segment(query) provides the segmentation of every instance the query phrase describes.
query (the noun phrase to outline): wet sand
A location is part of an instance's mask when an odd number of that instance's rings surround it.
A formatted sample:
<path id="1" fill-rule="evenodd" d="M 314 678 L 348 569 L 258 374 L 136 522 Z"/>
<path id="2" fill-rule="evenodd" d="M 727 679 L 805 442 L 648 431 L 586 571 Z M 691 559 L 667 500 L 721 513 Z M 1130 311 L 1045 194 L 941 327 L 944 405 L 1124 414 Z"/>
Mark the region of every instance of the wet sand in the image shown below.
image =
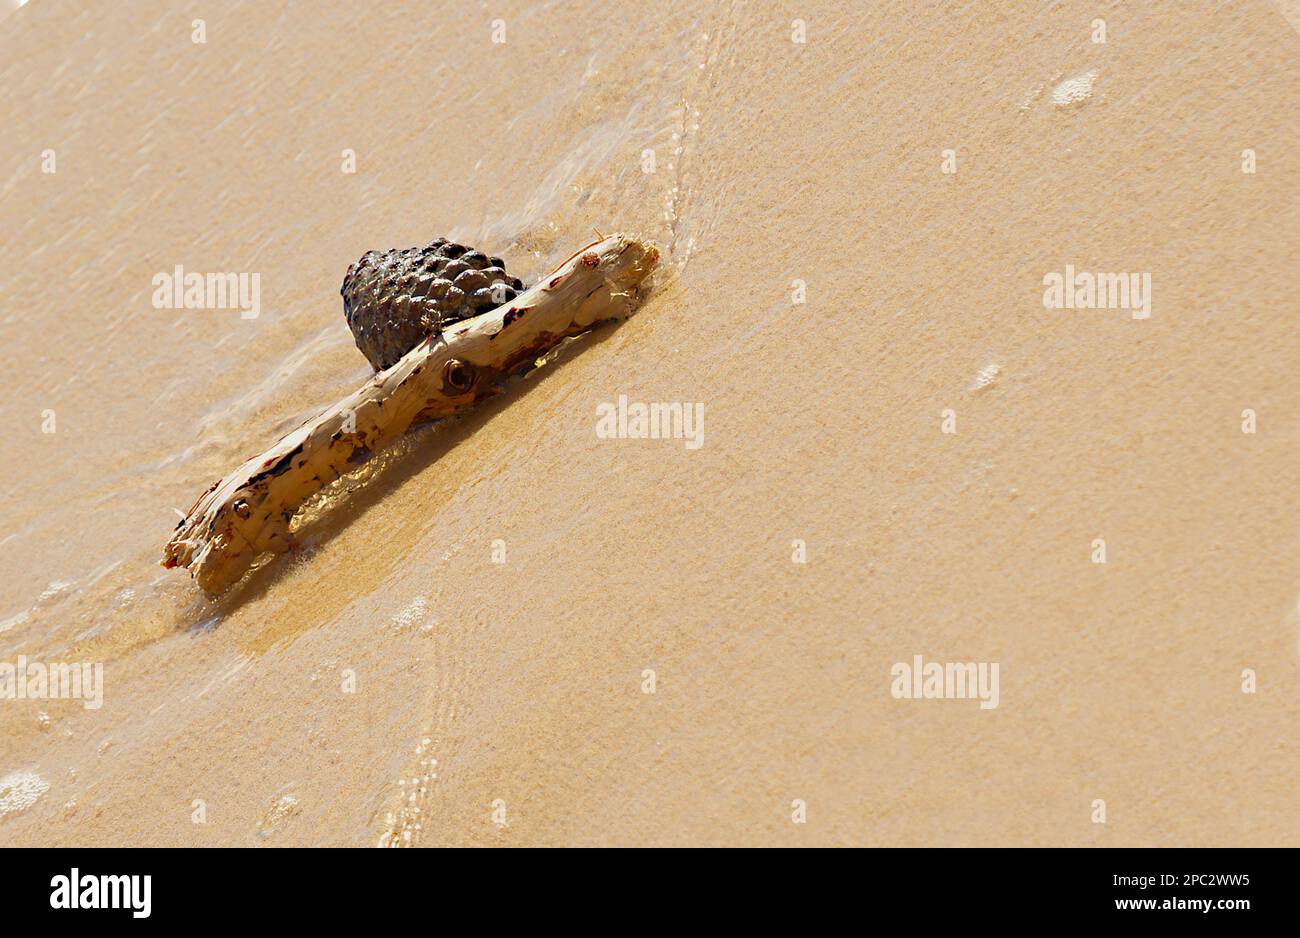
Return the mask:
<path id="1" fill-rule="evenodd" d="M 1297 31 L 1293 5 L 946 4 L 639 4 L 620 1 L 492 11 L 456 7 L 229 4 L 207 12 L 205 43 L 192 42 L 194 12 L 152 4 L 33 3 L 0 20 L 6 146 L 0 152 L 0 325 L 6 442 L 0 457 L 0 658 L 103 663 L 104 702 L 0 700 L 0 842 L 24 845 L 697 845 L 1294 845 L 1297 840 L 1298 412 Z M 215 479 L 367 378 L 337 295 L 344 270 L 365 251 L 453 237 L 505 258 L 513 274 L 536 278 L 592 238 L 593 228 L 640 232 L 665 252 L 657 290 L 635 318 L 585 338 L 501 399 L 457 421 L 418 433 L 338 486 L 305 519 L 303 552 L 268 564 L 218 601 L 156 563 L 177 516 Z M 890 667 L 915 657 L 1000 664 L 1000 704 L 893 698 Z M 1067 266 L 1151 275 L 1150 318 L 1119 309 L 1044 309 L 1044 276 Z M 152 278 L 176 267 L 261 274 L 261 310 L 154 308 Z M 704 404 L 704 442 L 598 438 L 597 408 L 619 399 Z"/>

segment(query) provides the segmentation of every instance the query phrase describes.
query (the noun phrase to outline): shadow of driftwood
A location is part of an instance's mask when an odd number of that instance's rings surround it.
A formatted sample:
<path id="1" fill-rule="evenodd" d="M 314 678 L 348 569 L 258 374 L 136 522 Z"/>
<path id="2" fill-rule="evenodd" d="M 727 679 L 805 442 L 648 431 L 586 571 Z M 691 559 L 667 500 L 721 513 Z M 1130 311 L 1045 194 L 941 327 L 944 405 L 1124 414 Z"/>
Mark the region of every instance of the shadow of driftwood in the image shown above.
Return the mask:
<path id="1" fill-rule="evenodd" d="M 607 341 L 620 322 L 606 322 L 551 351 L 543 365 L 518 378 L 509 381 L 501 393 L 467 413 L 412 430 L 398 443 L 328 486 L 304 508 L 310 518 L 297 529 L 296 535 L 307 551 L 317 550 L 380 502 L 479 431 L 496 414 L 549 379 L 576 356 Z M 245 603 L 261 597 L 283 573 L 293 553 L 263 559 L 244 578 L 217 597 L 196 603 L 188 620 L 187 631 L 204 631 L 217 627 L 222 619 Z"/>

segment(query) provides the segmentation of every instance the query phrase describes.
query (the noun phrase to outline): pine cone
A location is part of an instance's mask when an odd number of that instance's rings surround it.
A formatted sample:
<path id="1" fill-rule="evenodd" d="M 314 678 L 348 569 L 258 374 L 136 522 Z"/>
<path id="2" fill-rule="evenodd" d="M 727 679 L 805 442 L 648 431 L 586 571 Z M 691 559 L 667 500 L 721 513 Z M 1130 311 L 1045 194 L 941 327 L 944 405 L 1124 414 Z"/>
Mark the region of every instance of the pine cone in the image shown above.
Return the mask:
<path id="1" fill-rule="evenodd" d="M 520 279 L 508 277 L 502 260 L 440 238 L 425 247 L 367 253 L 348 269 L 340 291 L 344 302 L 345 315 L 357 345 L 377 372 L 389 368 L 426 337 L 466 318 L 476 316 L 511 300 L 524 288 Z"/>

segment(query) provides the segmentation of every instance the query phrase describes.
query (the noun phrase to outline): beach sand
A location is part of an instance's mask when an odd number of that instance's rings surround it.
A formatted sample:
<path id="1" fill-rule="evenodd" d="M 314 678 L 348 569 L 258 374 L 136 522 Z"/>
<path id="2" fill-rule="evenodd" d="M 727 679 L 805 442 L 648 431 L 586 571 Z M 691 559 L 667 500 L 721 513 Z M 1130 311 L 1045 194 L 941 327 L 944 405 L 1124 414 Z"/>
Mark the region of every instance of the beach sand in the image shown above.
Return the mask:
<path id="1" fill-rule="evenodd" d="M 1297 774 L 1300 482 L 1296 27 L 1295 4 L 883 3 L 454 5 L 229 3 L 205 10 L 38 0 L 0 20 L 0 81 L 6 140 L 0 151 L 0 329 L 6 437 L 0 464 L 0 659 L 103 663 L 103 707 L 76 700 L 0 700 L 0 842 L 21 845 L 1295 845 L 1300 839 Z M 217 601 L 157 562 L 176 518 L 213 481 L 364 381 L 370 372 L 347 330 L 337 288 L 362 252 L 453 237 L 505 258 L 513 272 L 534 279 L 594 237 L 593 230 L 639 232 L 665 252 L 656 290 L 635 318 L 582 340 L 503 397 L 465 418 L 414 434 L 312 506 L 301 552 L 269 564 Z M 1000 701 L 895 699 L 890 668 L 914 659 L 999 664 Z M 260 274 L 260 311 L 154 308 L 152 277 L 175 269 Z M 704 405 L 703 442 L 598 438 L 596 409 L 619 399 Z M 1045 275 L 1079 270 L 1150 274 L 1150 317 L 1119 309 L 1045 309 Z"/>

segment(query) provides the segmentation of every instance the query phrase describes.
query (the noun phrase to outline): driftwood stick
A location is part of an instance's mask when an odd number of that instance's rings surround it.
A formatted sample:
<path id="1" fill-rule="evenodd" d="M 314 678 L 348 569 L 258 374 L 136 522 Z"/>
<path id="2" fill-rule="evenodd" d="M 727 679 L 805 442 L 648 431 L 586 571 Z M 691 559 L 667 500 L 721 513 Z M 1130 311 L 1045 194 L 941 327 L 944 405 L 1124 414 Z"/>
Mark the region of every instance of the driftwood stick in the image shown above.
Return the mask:
<path id="1" fill-rule="evenodd" d="M 508 304 L 453 325 L 421 342 L 397 363 L 212 486 L 181 520 L 165 549 L 163 566 L 186 567 L 204 591 L 216 592 L 238 581 L 256 559 L 267 552 L 283 552 L 291 548 L 290 520 L 306 499 L 420 423 L 460 412 L 498 391 L 502 382 L 564 338 L 584 332 L 599 321 L 627 316 L 635 309 L 643 282 L 658 262 L 658 249 L 629 236 L 613 235 L 584 247 L 538 284 Z"/>

